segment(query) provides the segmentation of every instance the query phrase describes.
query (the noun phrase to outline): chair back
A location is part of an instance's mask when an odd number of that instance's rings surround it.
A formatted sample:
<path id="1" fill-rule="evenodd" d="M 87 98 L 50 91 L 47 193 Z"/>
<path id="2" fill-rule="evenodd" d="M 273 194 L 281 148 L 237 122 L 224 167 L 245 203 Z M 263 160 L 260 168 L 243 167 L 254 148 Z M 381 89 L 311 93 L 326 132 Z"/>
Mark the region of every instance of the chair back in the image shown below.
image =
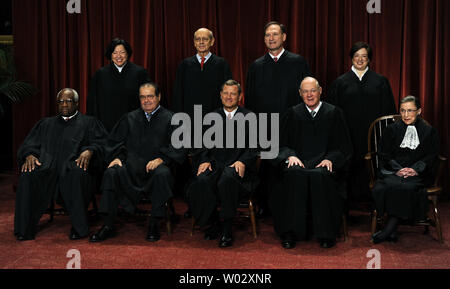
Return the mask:
<path id="1" fill-rule="evenodd" d="M 389 125 L 397 121 L 401 120 L 401 115 L 388 115 L 380 117 L 373 121 L 369 128 L 368 133 L 368 152 L 366 155 L 366 165 L 369 172 L 370 180 L 370 188 L 372 188 L 376 178 L 376 173 L 379 169 L 378 146 L 381 141 L 384 129 Z"/>

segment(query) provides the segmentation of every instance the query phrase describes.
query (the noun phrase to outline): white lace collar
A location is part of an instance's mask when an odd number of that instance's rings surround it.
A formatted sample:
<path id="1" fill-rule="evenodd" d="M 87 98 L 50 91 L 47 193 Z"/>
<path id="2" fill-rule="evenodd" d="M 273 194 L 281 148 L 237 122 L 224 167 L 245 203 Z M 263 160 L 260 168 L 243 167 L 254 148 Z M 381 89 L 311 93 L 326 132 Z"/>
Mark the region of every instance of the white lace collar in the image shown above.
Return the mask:
<path id="1" fill-rule="evenodd" d="M 418 135 L 417 130 L 414 125 L 409 125 L 406 131 L 402 142 L 400 146 L 402 148 L 409 148 L 413 150 L 417 148 L 418 147 L 420 143 Z"/>

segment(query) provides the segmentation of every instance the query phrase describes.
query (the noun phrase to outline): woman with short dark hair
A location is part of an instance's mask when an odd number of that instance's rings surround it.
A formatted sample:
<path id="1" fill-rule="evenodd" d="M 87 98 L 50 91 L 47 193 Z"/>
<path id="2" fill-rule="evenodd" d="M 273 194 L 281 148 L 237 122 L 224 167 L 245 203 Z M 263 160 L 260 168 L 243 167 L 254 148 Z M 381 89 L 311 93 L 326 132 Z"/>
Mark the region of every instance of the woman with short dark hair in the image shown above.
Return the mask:
<path id="1" fill-rule="evenodd" d="M 358 208 L 357 204 L 362 201 L 370 201 L 370 195 L 368 185 L 369 179 L 364 162 L 364 157 L 367 152 L 367 136 L 370 125 L 374 120 L 381 116 L 388 115 L 396 113 L 396 107 L 391 88 L 387 78 L 371 70 L 369 67 L 373 55 L 371 46 L 364 42 L 356 42 L 350 50 L 350 56 L 352 63 L 351 70 L 336 79 L 332 84 L 325 99 L 329 102 L 339 107 L 343 110 L 350 133 L 354 151 L 349 170 L 349 176 L 347 180 L 348 186 L 348 197 L 350 209 Z"/>
<path id="2" fill-rule="evenodd" d="M 89 91 L 87 99 L 87 114 L 95 116 L 102 122 L 107 130 L 110 131 L 120 118 L 124 114 L 136 109 L 140 106 L 139 101 L 139 89 L 140 85 L 150 81 L 147 71 L 142 67 L 135 64 L 129 61 L 132 54 L 132 49 L 130 44 L 124 40 L 119 38 L 114 38 L 108 45 L 105 51 L 105 56 L 111 63 L 99 69 L 94 75 L 90 83 Z"/>
<path id="3" fill-rule="evenodd" d="M 413 96 L 408 96 L 401 100 L 400 112 L 402 120 L 385 127 L 378 152 L 381 163 L 379 174 L 380 178 L 375 184 L 372 193 L 378 214 L 382 216 L 387 213 L 389 220 L 383 230 L 376 233 L 372 236 L 372 240 L 375 244 L 386 240 L 397 241 L 397 223 L 402 219 L 416 221 L 425 220 L 428 212 L 428 203 L 425 185 L 430 181 L 431 172 L 439 151 L 439 137 L 436 129 L 427 124 L 420 118 L 421 108 L 419 99 Z"/>

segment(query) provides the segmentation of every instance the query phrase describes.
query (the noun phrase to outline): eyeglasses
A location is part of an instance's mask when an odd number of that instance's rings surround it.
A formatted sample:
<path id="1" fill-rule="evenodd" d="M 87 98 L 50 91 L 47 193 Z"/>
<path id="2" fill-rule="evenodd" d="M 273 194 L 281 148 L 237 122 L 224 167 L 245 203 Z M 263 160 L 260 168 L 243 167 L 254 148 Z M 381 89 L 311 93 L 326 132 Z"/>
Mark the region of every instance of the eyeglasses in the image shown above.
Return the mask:
<path id="1" fill-rule="evenodd" d="M 58 102 L 56 103 L 61 104 L 65 103 L 69 104 L 74 103 L 74 100 L 72 99 L 61 99 L 56 101 Z"/>
<path id="2" fill-rule="evenodd" d="M 303 94 L 307 94 L 311 93 L 314 94 L 318 92 L 320 90 L 316 89 L 312 89 L 310 90 L 302 90 L 300 91 L 302 95 Z"/>
<path id="3" fill-rule="evenodd" d="M 145 99 L 150 98 L 148 99 L 153 99 L 157 97 L 156 95 L 139 95 L 140 100 L 141 99 Z"/>
<path id="4" fill-rule="evenodd" d="M 400 109 L 400 113 L 403 114 L 407 113 L 408 114 L 412 114 L 410 113 L 416 112 L 419 110 L 417 109 L 410 109 L 404 110 L 406 109 Z"/>

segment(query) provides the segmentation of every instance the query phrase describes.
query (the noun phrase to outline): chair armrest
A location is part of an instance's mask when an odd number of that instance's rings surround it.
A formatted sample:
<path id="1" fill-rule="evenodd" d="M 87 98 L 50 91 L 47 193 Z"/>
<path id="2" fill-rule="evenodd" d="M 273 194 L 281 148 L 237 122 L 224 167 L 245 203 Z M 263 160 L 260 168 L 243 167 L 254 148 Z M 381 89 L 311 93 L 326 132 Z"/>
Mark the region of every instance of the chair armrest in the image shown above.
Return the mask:
<path id="1" fill-rule="evenodd" d="M 434 187 L 439 187 L 441 178 L 444 170 L 444 167 L 447 161 L 447 158 L 444 157 L 440 155 L 439 154 L 438 159 L 437 169 L 434 182 Z"/>

